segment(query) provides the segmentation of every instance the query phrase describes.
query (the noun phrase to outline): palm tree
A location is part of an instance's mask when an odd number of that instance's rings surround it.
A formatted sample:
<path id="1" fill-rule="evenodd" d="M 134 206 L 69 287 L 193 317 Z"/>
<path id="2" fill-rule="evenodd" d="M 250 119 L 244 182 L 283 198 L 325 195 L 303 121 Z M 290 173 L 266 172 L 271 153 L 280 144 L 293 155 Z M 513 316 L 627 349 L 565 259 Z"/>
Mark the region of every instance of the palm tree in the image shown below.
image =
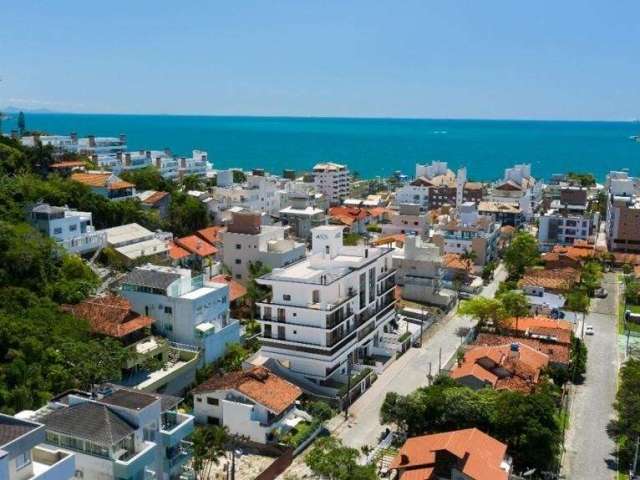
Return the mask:
<path id="1" fill-rule="evenodd" d="M 467 271 L 471 271 L 472 266 L 477 258 L 477 253 L 473 250 L 468 248 L 465 252 L 460 255 L 461 260 L 466 264 L 466 267 Z"/>
<path id="2" fill-rule="evenodd" d="M 225 446 L 228 442 L 230 438 L 226 427 L 214 426 L 198 427 L 192 435 L 193 451 L 193 456 L 192 465 L 197 480 L 201 480 L 208 479 L 211 470 L 213 466 L 219 464 L 219 459 L 225 455 Z"/>

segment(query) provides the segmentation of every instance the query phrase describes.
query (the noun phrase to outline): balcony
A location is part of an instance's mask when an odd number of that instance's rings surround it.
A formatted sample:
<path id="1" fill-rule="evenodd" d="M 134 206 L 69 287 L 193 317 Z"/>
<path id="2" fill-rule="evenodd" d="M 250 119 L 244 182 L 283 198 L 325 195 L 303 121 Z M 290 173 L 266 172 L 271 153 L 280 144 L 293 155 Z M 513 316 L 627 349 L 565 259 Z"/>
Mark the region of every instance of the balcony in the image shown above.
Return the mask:
<path id="1" fill-rule="evenodd" d="M 31 452 L 33 465 L 33 476 L 28 478 L 32 480 L 57 480 L 61 478 L 72 478 L 75 473 L 75 455 L 59 450 L 53 450 L 42 446 L 38 446 L 33 448 Z"/>
<path id="2" fill-rule="evenodd" d="M 143 443 L 142 448 L 138 453 L 130 452 L 125 452 L 121 458 L 121 459 L 114 461 L 114 476 L 117 478 L 134 478 L 148 467 L 152 467 L 155 461 L 157 443 L 145 441 Z"/>
<path id="3" fill-rule="evenodd" d="M 171 449 L 167 452 L 167 456 L 164 462 L 165 470 L 168 471 L 174 471 L 183 467 L 193 456 L 193 445 L 191 442 L 181 441 L 175 448 Z"/>
<path id="4" fill-rule="evenodd" d="M 169 411 L 162 413 L 161 418 L 160 433 L 163 446 L 167 447 L 176 445 L 193 431 L 194 427 L 194 417 L 190 415 Z"/>

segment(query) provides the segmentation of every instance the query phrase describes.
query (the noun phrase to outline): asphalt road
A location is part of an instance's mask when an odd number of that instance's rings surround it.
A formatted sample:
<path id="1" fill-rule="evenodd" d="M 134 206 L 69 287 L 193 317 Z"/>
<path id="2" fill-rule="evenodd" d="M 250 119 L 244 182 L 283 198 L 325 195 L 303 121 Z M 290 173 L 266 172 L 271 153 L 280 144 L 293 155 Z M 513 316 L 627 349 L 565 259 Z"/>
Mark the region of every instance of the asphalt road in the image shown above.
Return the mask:
<path id="1" fill-rule="evenodd" d="M 369 390 L 356 400 L 350 409 L 350 419 L 346 422 L 336 418 L 329 427 L 348 446 L 359 448 L 365 445 L 374 446 L 384 428 L 379 421 L 379 411 L 387 392 L 393 391 L 405 395 L 429 383 L 427 378 L 430 362 L 433 375 L 437 373 L 440 357 L 443 366 L 455 353 L 462 340 L 456 333 L 460 327 L 471 327 L 476 323 L 468 317 L 454 315 L 431 328 L 421 348 L 412 348 L 387 368 Z M 481 296 L 494 297 L 498 284 L 507 276 L 501 266 L 496 272 L 496 279 L 482 290 Z"/>
<path id="2" fill-rule="evenodd" d="M 592 312 L 587 315 L 585 323 L 594 327 L 596 335 L 584 337 L 588 349 L 587 372 L 585 382 L 574 387 L 569 424 L 565 441 L 566 450 L 563 463 L 563 478 L 570 479 L 609 480 L 615 477 L 615 445 L 606 432 L 607 424 L 614 414 L 612 406 L 617 388 L 617 371 L 619 366 L 617 350 L 617 309 L 618 287 L 614 273 L 605 274 L 603 285 L 608 291 L 608 298 L 594 300 Z"/>

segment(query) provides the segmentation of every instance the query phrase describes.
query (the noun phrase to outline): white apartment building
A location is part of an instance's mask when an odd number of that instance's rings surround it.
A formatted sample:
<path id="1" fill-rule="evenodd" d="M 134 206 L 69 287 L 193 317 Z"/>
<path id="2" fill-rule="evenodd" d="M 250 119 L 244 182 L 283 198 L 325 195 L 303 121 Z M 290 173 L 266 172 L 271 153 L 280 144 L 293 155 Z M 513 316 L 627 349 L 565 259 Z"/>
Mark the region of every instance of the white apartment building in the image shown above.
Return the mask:
<path id="1" fill-rule="evenodd" d="M 103 231 L 96 231 L 92 224 L 92 213 L 72 210 L 67 207 L 51 206 L 45 203 L 40 203 L 32 208 L 30 214 L 31 224 L 43 234 L 55 240 L 66 250 L 72 253 L 83 254 L 95 251 L 106 246 L 107 236 Z"/>
<path id="2" fill-rule="evenodd" d="M 67 136 L 59 135 L 41 135 L 37 134 L 30 136 L 21 137 L 21 143 L 26 146 L 32 147 L 39 143 L 45 146 L 52 146 L 57 153 L 76 153 L 90 156 L 94 155 L 114 155 L 126 151 L 127 147 L 127 140 L 126 135 L 122 134 L 118 137 L 97 137 L 93 134 L 83 138 L 79 138 L 75 132 Z"/>
<path id="3" fill-rule="evenodd" d="M 313 177 L 316 190 L 324 195 L 331 205 L 339 205 L 350 194 L 350 172 L 346 166 L 334 163 L 319 163 L 314 166 L 313 171 Z"/>
<path id="4" fill-rule="evenodd" d="M 261 215 L 256 213 L 242 211 L 233 214 L 231 223 L 227 226 L 227 230 L 222 232 L 223 252 L 223 263 L 230 271 L 234 279 L 245 284 L 250 280 L 250 264 L 258 261 L 271 268 L 280 268 L 304 258 L 306 252 L 305 245 L 284 237 L 288 227 L 265 225 L 261 225 Z"/>
<path id="5" fill-rule="evenodd" d="M 531 164 L 518 164 L 513 167 L 506 168 L 503 179 L 493 184 L 488 200 L 500 203 L 507 203 L 520 205 L 527 218 L 530 218 L 533 211 L 535 211 L 542 200 L 544 186 L 542 182 L 537 182 L 535 178 L 531 175 Z M 523 197 L 527 197 L 531 207 L 525 206 L 519 201 Z"/>
<path id="6" fill-rule="evenodd" d="M 429 165 L 416 164 L 415 176 L 416 178 L 423 177 L 430 179 L 439 176 L 452 174 L 452 170 L 449 170 L 447 162 L 437 161 L 431 161 L 433 162 Z"/>
<path id="7" fill-rule="evenodd" d="M 121 281 L 121 295 L 130 301 L 135 312 L 155 319 L 154 327 L 160 334 L 177 343 L 195 346 L 201 350 L 204 363 L 209 364 L 222 356 L 228 344 L 239 341 L 240 336 L 239 321 L 229 319 L 229 290 L 226 284 L 205 282 L 203 276 L 192 277 L 189 269 L 153 265 L 147 264 L 132 271 Z"/>
<path id="8" fill-rule="evenodd" d="M 164 178 L 175 179 L 188 175 L 207 176 L 213 173 L 213 166 L 208 160 L 207 151 L 193 150 L 191 157 L 181 156 L 174 156 L 168 148 L 164 150 L 145 150 L 118 152 L 114 154 L 94 154 L 91 158 L 99 167 L 111 171 L 116 174 L 126 171 L 132 171 L 148 167 L 155 167 Z"/>
<path id="9" fill-rule="evenodd" d="M 607 212 L 606 225 L 607 245 L 610 251 L 617 251 L 635 253 L 640 253 L 640 182 L 636 177 L 632 177 L 625 171 L 613 171 L 608 174 L 605 186 L 607 194 Z"/>
<path id="10" fill-rule="evenodd" d="M 21 411 L 16 417 L 44 424 L 43 441 L 41 447 L 60 452 L 75 459 L 75 468 L 70 478 L 81 478 L 95 480 L 149 480 L 173 480 L 189 474 L 185 467 L 192 457 L 192 444 L 184 439 L 194 430 L 194 416 L 175 412 L 180 398 L 154 393 L 147 393 L 108 384 L 97 387 L 95 392 L 70 391 L 52 399 L 47 405 L 36 411 Z"/>
<path id="11" fill-rule="evenodd" d="M 270 214 L 276 214 L 280 209 L 280 196 L 278 193 L 281 187 L 281 181 L 278 177 L 249 174 L 247 180 L 242 184 L 234 184 L 222 187 L 218 186 L 213 189 L 212 196 L 215 201 L 219 204 L 221 209 L 224 210 L 234 207 L 240 207 L 255 212 L 260 212 Z"/>
<path id="12" fill-rule="evenodd" d="M 415 185 L 410 183 L 398 188 L 395 192 L 395 204 L 399 206 L 403 204 L 414 204 L 419 206 L 421 210 L 426 212 L 429 208 L 430 194 L 430 187 L 423 185 Z"/>
<path id="13" fill-rule="evenodd" d="M 452 215 L 443 215 L 438 220 L 438 224 L 433 226 L 434 230 L 432 237 L 433 242 L 440 247 L 444 253 L 462 254 L 470 250 L 476 253 L 475 264 L 481 266 L 496 258 L 497 252 L 497 245 L 500 233 L 500 223 L 495 221 L 491 216 L 479 215 L 476 205 L 472 202 L 466 202 Z"/>
<path id="14" fill-rule="evenodd" d="M 390 215 L 390 223 L 382 224 L 382 235 L 407 234 L 413 234 L 421 236 L 428 234 L 430 226 L 428 218 L 426 214 L 421 212 L 420 206 L 415 204 L 401 204 L 397 212 Z"/>
<path id="15" fill-rule="evenodd" d="M 303 393 L 299 387 L 276 375 L 264 367 L 254 367 L 247 371 L 230 372 L 224 375 L 216 375 L 193 389 L 194 407 L 194 415 L 197 423 L 204 425 L 220 425 L 226 427 L 230 434 L 246 436 L 252 441 L 263 444 L 275 442 L 279 435 L 285 434 L 301 421 L 310 421 L 311 417 L 305 412 L 298 409 L 295 403 Z"/>
<path id="16" fill-rule="evenodd" d="M 75 478 L 76 466 L 76 457 L 74 453 L 42 445 L 45 440 L 45 428 L 43 424 L 6 415 L 0 413 L 0 479 L 5 480 L 70 480 Z"/>
<path id="17" fill-rule="evenodd" d="M 403 248 L 396 248 L 393 254 L 393 265 L 397 270 L 397 282 L 402 288 L 402 297 L 409 300 L 436 305 L 440 307 L 447 308 L 451 306 L 455 300 L 455 294 L 451 291 L 442 289 L 442 281 L 444 273 L 442 256 L 439 247 L 432 243 L 423 242 L 422 237 L 415 235 L 406 235 Z"/>
<path id="18" fill-rule="evenodd" d="M 380 338 L 388 325 L 395 317 L 395 303 L 394 292 L 396 284 L 390 248 L 343 245 L 343 228 L 338 226 L 323 226 L 312 229 L 312 251 L 306 259 L 284 268 L 276 269 L 256 281 L 271 288 L 271 298 L 259 304 L 262 331 L 260 355 L 277 361 L 294 375 L 324 386 L 345 380 L 348 370 L 347 361 L 354 365 L 373 355 L 390 353 L 381 347 Z"/>

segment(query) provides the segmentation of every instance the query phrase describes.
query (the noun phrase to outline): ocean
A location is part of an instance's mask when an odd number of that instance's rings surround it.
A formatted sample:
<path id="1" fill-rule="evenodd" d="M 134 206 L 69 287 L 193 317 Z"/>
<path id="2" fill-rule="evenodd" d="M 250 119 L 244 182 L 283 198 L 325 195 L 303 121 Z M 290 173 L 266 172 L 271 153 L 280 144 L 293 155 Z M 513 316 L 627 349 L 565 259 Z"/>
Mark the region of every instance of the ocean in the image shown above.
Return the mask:
<path id="1" fill-rule="evenodd" d="M 261 168 L 280 175 L 283 169 L 308 170 L 317 162 L 328 161 L 346 164 L 363 178 L 388 176 L 397 170 L 413 176 L 416 163 L 429 163 L 433 160 L 447 161 L 451 169 L 466 166 L 472 180 L 491 180 L 502 176 L 504 169 L 516 163 L 531 163 L 534 176 L 548 179 L 551 174 L 572 171 L 592 172 L 601 180 L 609 170 L 628 168 L 634 173 L 640 173 L 640 143 L 629 140 L 630 135 L 640 135 L 640 122 L 515 121 L 414 119 L 306 118 L 275 117 L 73 114 L 35 114 L 26 114 L 27 129 L 65 135 L 73 131 L 81 135 L 116 136 L 121 133 L 127 134 L 130 149 L 160 149 L 168 147 L 177 154 L 187 154 L 193 149 L 207 150 L 215 168 L 240 167 L 244 169 Z M 15 127 L 16 114 L 3 122 L 3 132 Z"/>

